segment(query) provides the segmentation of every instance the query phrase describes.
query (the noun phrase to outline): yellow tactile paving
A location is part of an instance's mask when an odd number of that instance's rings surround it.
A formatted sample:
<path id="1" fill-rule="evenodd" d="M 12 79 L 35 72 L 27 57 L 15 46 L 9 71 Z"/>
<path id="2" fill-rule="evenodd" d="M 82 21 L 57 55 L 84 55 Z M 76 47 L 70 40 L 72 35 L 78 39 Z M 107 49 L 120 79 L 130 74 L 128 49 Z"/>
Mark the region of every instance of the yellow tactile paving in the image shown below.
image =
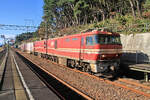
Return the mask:
<path id="1" fill-rule="evenodd" d="M 12 56 L 11 58 L 12 65 L 13 77 L 14 82 L 15 92 L 16 100 L 28 100 L 27 96 L 26 95 L 25 91 L 23 87 L 18 74 L 16 69 Z"/>
<path id="2" fill-rule="evenodd" d="M 15 90 L 16 100 L 28 100 L 25 94 L 25 91 L 23 90 Z"/>

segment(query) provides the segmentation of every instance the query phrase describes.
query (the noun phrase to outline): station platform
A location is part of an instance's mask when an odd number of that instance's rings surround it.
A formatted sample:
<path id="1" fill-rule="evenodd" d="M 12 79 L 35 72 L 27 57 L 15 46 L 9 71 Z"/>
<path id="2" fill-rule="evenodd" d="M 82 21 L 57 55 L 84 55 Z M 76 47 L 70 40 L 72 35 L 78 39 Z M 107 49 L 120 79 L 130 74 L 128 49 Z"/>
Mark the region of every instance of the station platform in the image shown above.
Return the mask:
<path id="1" fill-rule="evenodd" d="M 60 100 L 60 98 L 52 91 L 37 77 L 35 73 L 33 73 L 29 67 L 14 53 L 16 52 L 10 51 L 8 54 L 6 59 L 6 63 L 2 65 L 1 63 L 0 70 L 0 76 L 2 77 L 0 81 L 0 100 Z M 4 67 L 3 69 L 1 68 Z"/>
<path id="2" fill-rule="evenodd" d="M 144 77 L 146 82 L 150 81 L 149 80 L 149 75 L 148 75 L 150 72 L 150 64 L 131 64 L 133 65 L 129 65 L 129 69 L 132 70 L 143 72 L 144 72 Z"/>
<path id="3" fill-rule="evenodd" d="M 124 62 L 123 66 L 124 64 L 126 66 L 131 70 L 142 72 L 144 73 L 144 78 L 147 83 L 149 80 L 150 66 L 150 64 L 139 64 L 128 62 Z"/>

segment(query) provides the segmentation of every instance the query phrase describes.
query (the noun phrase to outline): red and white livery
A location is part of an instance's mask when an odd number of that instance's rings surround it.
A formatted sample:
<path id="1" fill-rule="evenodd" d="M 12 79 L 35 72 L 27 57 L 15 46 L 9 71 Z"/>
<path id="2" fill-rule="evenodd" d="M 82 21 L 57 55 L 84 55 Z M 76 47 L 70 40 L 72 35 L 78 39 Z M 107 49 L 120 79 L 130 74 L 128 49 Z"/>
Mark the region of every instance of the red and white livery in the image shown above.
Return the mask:
<path id="1" fill-rule="evenodd" d="M 71 67 L 75 67 L 81 69 L 81 70 L 96 73 L 110 73 L 115 71 L 119 68 L 121 52 L 122 51 L 122 47 L 120 39 L 120 35 L 118 33 L 108 32 L 107 30 L 103 30 L 99 29 L 98 30 L 94 30 L 90 31 L 82 32 L 79 34 L 72 35 L 56 38 L 46 40 L 38 41 L 34 42 L 34 51 L 33 49 L 34 54 L 39 55 L 42 57 L 45 57 L 54 61 L 58 63 L 66 65 Z"/>

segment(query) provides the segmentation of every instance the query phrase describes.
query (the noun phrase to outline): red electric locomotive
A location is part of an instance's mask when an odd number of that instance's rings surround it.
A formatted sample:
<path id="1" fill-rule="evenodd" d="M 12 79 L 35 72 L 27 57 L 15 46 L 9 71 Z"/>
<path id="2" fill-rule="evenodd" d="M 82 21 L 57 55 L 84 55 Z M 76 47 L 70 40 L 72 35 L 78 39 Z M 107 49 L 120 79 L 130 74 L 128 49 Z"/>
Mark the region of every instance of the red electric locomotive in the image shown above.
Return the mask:
<path id="1" fill-rule="evenodd" d="M 98 73 L 111 73 L 117 71 L 118 68 L 119 70 L 120 59 L 122 48 L 121 42 L 120 39 L 120 35 L 117 33 L 110 32 L 104 29 L 105 30 L 99 29 L 95 30 L 90 30 L 85 32 L 81 32 L 80 34 L 71 35 L 62 37 L 39 41 L 34 42 L 34 52 L 42 57 L 45 57 L 54 61 L 60 64 L 62 64 L 71 67 L 80 69 L 87 72 Z"/>

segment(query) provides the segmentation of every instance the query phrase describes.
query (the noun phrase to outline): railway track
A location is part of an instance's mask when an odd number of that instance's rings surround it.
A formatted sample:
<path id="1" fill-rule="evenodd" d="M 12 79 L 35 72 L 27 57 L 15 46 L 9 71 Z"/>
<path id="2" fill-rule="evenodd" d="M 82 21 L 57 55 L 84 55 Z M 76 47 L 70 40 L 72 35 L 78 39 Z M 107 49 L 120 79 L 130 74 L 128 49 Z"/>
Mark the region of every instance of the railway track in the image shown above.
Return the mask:
<path id="1" fill-rule="evenodd" d="M 2 60 L 6 52 L 6 49 L 2 50 L 0 52 L 0 65 L 2 62 Z"/>
<path id="2" fill-rule="evenodd" d="M 2 50 L 0 53 L 0 90 L 1 90 L 4 78 L 5 70 L 5 68 L 8 56 L 7 50 L 5 49 L 6 50 Z"/>
<path id="3" fill-rule="evenodd" d="M 143 95 L 149 98 L 150 98 L 150 87 L 148 86 L 146 86 L 142 84 L 135 82 L 125 79 L 120 78 L 114 81 L 112 81 L 106 78 L 102 78 L 97 76 L 91 75 L 87 73 L 78 71 L 79 70 L 76 70 L 72 69 L 76 72 L 81 73 L 86 75 L 90 77 L 92 77 L 98 80 L 103 81 L 110 84 L 123 88 L 131 91 L 136 93 L 140 95 Z"/>
<path id="4" fill-rule="evenodd" d="M 137 93 L 137 94 L 146 96 L 146 97 L 150 98 L 150 87 L 136 82 L 131 81 L 127 79 L 120 78 L 115 80 L 116 81 L 112 81 L 106 78 L 102 78 L 94 75 L 91 75 L 87 73 L 78 71 L 79 70 L 76 70 L 72 69 L 76 72 L 81 73 L 86 75 L 90 77 L 92 77 L 98 80 L 103 81 L 110 84 L 123 88 L 131 91 Z"/>
<path id="5" fill-rule="evenodd" d="M 116 81 L 112 81 L 104 77 L 104 78 L 99 77 L 94 75 L 90 75 L 89 73 L 82 72 L 77 70 L 72 69 L 76 72 L 81 73 L 90 77 L 94 78 L 98 80 L 103 81 L 110 84 L 123 88 L 131 91 L 136 93 L 140 95 L 143 95 L 149 98 L 150 98 L 150 87 L 136 82 L 131 81 L 127 79 L 120 78 L 115 80 Z"/>
<path id="6" fill-rule="evenodd" d="M 150 98 L 150 87 L 148 86 L 146 86 L 142 84 L 125 79 L 121 78 L 120 78 L 114 81 L 109 80 L 107 77 L 105 79 L 105 75 L 103 78 L 93 75 L 90 74 L 85 72 L 82 72 L 78 70 L 70 68 L 72 70 L 76 72 L 81 73 L 90 77 L 94 78 L 98 80 L 103 81 L 116 86 L 129 90 L 136 93 L 140 95 L 143 95 L 149 98 Z M 61 67 L 65 67 L 67 66 L 61 65 Z M 54 62 L 53 62 L 51 63 L 58 64 Z"/>
<path id="7" fill-rule="evenodd" d="M 59 65 L 61 67 L 64 67 L 77 73 L 79 73 L 87 76 L 97 80 L 100 81 L 113 85 L 117 87 L 120 87 L 125 89 L 138 95 L 144 96 L 148 98 L 150 98 L 150 96 L 149 92 L 150 94 L 149 90 L 150 88 L 149 87 L 138 83 L 132 82 L 128 80 L 126 80 L 119 78 L 118 80 L 112 81 L 105 78 L 97 77 L 99 76 L 90 75 L 89 73 L 83 72 L 80 71 L 75 69 L 69 68 L 63 65 Z M 49 61 L 52 63 L 56 65 L 58 65 L 58 64 L 54 62 Z M 42 59 L 45 60 L 46 62 L 46 59 Z"/>
<path id="8" fill-rule="evenodd" d="M 28 66 L 40 79 L 44 82 L 47 86 L 48 87 L 54 92 L 55 92 L 57 96 L 63 100 L 82 100 L 86 99 L 88 100 L 92 100 L 94 99 L 89 96 L 81 92 L 77 89 L 64 81 L 59 78 L 53 74 L 49 72 L 45 69 L 38 65 L 38 68 L 36 64 L 27 58 L 26 58 L 20 54 L 18 52 L 17 54 Z"/>
<path id="9" fill-rule="evenodd" d="M 131 90 L 139 94 L 146 96 L 150 98 L 150 87 L 136 82 L 128 80 L 129 79 L 123 79 L 119 78 L 117 81 L 117 83 L 120 83 L 126 86 Z"/>

